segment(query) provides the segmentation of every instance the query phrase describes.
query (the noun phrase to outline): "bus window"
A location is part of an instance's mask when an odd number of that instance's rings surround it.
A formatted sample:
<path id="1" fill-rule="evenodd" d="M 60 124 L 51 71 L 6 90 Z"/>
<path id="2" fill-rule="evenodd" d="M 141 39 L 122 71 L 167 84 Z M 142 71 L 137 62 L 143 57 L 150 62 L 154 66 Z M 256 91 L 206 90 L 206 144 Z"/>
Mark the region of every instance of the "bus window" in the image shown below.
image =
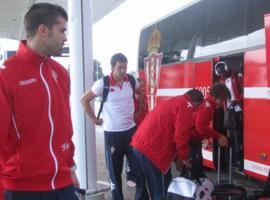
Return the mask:
<path id="1" fill-rule="evenodd" d="M 143 69 L 144 59 L 145 57 L 149 56 L 149 52 L 147 52 L 147 46 L 148 40 L 153 32 L 156 28 L 159 32 L 161 37 L 159 52 L 163 53 L 162 63 L 163 65 L 167 64 L 180 62 L 193 59 L 195 54 L 198 57 L 200 54 L 199 49 L 200 51 L 203 24 L 205 13 L 204 1 L 194 4 L 187 8 L 182 11 L 172 15 L 165 19 L 150 26 L 142 31 L 140 36 L 139 53 L 139 69 Z"/>
<path id="2" fill-rule="evenodd" d="M 245 11 L 245 0 L 230 0 L 222 1 L 210 0 L 206 0 L 206 7 L 207 11 L 205 25 L 203 34 L 202 45 L 202 56 L 206 56 L 218 54 L 231 51 L 244 49 L 246 46 L 246 33 L 245 26 L 246 28 Z"/>
<path id="3" fill-rule="evenodd" d="M 174 43 L 170 50 L 168 49 L 171 55 L 171 63 L 176 62 L 180 62 L 193 59 L 196 50 L 197 50 L 196 55 L 199 55 L 197 46 L 200 46 L 202 29 L 203 25 L 202 21 L 203 21 L 205 14 L 203 2 L 198 2 L 197 4 L 193 5 L 179 13 L 173 16 L 175 23 L 173 28 L 172 28 L 174 39 L 173 38 Z"/>

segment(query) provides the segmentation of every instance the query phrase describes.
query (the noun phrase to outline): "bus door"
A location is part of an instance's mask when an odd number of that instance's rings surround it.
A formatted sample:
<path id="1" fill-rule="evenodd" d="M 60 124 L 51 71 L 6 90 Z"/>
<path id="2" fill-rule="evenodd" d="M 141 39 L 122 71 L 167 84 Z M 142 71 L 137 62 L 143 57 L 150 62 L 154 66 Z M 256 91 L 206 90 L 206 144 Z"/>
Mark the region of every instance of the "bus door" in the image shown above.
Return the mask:
<path id="1" fill-rule="evenodd" d="M 212 85 L 213 81 L 212 74 L 212 67 L 213 63 L 211 60 L 209 61 L 198 62 L 194 63 L 194 87 L 199 90 L 203 93 L 204 97 L 209 93 L 209 90 Z M 213 167 L 212 160 L 212 141 L 207 141 L 208 143 L 202 151 L 204 160 L 204 165 L 208 166 L 209 167 Z"/>
<path id="2" fill-rule="evenodd" d="M 264 19 L 265 23 L 265 29 L 266 43 L 265 48 L 266 46 L 266 56 L 267 68 L 268 74 L 267 72 L 268 78 L 268 89 L 269 91 L 270 83 L 270 13 L 268 14 L 266 14 Z M 268 97 L 270 100 L 270 95 L 268 92 Z"/>
<path id="3" fill-rule="evenodd" d="M 270 159 L 269 136 L 270 131 L 269 120 L 270 113 L 269 92 L 269 86 L 270 82 L 269 75 L 269 51 L 270 19 L 270 15 L 265 15 L 265 31 L 266 39 L 265 48 L 249 51 L 245 53 L 244 58 L 245 71 L 244 80 L 244 131 L 245 135 L 244 140 L 244 169 L 247 174 L 263 180 L 267 177 L 270 166 Z"/>

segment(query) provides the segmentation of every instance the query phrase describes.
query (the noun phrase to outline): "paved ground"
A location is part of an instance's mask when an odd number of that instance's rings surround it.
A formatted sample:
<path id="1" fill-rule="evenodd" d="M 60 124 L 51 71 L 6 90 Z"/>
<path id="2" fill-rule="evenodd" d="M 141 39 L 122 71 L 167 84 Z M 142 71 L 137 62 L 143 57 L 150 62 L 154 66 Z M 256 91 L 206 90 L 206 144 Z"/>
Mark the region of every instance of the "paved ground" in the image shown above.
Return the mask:
<path id="1" fill-rule="evenodd" d="M 104 138 L 102 129 L 100 127 L 96 129 L 96 134 L 97 154 L 97 158 L 98 180 L 108 182 L 108 175 L 105 164 L 104 153 Z M 234 172 L 233 177 L 234 183 L 238 185 L 244 186 L 248 191 L 249 194 L 253 191 L 262 187 L 262 183 L 251 179 L 242 175 L 236 174 Z M 135 188 L 130 188 L 130 187 L 126 185 L 125 176 L 124 172 L 122 175 L 123 183 L 123 191 L 125 200 L 133 200 L 134 198 Z M 216 174 L 217 173 L 212 170 L 207 170 L 206 172 L 208 177 L 215 182 L 216 180 Z M 105 194 L 105 199 L 107 200 L 111 199 L 110 192 L 109 192 Z M 227 174 L 223 173 L 221 177 L 221 179 L 225 179 L 227 178 Z M 177 174 L 175 170 L 173 170 L 173 175 L 176 176 L 176 173 Z"/>

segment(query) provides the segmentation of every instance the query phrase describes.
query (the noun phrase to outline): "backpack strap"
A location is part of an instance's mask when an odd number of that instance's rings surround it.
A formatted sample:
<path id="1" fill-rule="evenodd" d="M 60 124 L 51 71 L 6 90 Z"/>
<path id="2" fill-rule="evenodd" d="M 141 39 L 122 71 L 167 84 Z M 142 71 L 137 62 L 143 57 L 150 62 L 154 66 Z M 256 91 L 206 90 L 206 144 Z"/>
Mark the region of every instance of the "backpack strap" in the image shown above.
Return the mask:
<path id="1" fill-rule="evenodd" d="M 100 115 L 102 111 L 104 102 L 107 100 L 108 95 L 110 87 L 109 82 L 109 77 L 108 75 L 104 77 L 103 78 L 104 85 L 103 89 L 102 98 L 99 110 L 97 117 L 98 120 L 100 117 Z M 132 75 L 128 74 L 127 74 L 129 81 L 132 87 L 133 93 L 133 99 L 135 96 L 135 87 L 136 83 L 135 79 Z"/>
<path id="2" fill-rule="evenodd" d="M 136 81 L 134 77 L 132 75 L 128 74 L 127 74 L 129 81 L 132 87 L 133 93 L 133 99 L 135 99 L 135 91 Z"/>
<path id="3" fill-rule="evenodd" d="M 104 77 L 103 78 L 103 82 L 104 84 L 103 89 L 102 98 L 99 110 L 97 117 L 98 120 L 100 117 L 100 115 L 102 111 L 104 102 L 106 101 L 109 91 L 110 86 L 109 83 L 109 77 L 108 75 Z"/>

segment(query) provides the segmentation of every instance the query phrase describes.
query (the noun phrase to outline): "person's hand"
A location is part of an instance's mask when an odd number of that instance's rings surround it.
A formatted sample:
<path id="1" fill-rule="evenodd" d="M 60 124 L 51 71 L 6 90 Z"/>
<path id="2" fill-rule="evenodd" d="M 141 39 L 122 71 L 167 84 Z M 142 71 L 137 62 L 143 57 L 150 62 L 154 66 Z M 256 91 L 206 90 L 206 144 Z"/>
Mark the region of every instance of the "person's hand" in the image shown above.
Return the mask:
<path id="1" fill-rule="evenodd" d="M 188 160 L 182 160 L 182 166 L 186 167 L 188 170 L 190 167 L 190 161 Z"/>
<path id="2" fill-rule="evenodd" d="M 71 170 L 71 178 L 75 187 L 77 188 L 81 187 L 80 186 L 75 170 Z"/>
<path id="3" fill-rule="evenodd" d="M 209 147 L 211 147 L 211 143 L 208 139 L 204 139 L 202 142 L 202 148 L 205 149 Z"/>
<path id="4" fill-rule="evenodd" d="M 188 160 L 183 160 L 177 159 L 175 163 L 176 164 L 176 168 L 178 171 L 182 171 L 183 167 L 190 168 L 190 161 Z"/>
<path id="5" fill-rule="evenodd" d="M 94 123 L 99 126 L 103 124 L 103 120 L 104 119 L 101 118 L 93 120 Z"/>
<path id="6" fill-rule="evenodd" d="M 175 162 L 176 169 L 179 171 L 183 170 L 182 169 L 182 167 L 181 160 L 177 159 Z"/>
<path id="7" fill-rule="evenodd" d="M 224 135 L 220 135 L 219 139 L 218 140 L 219 145 L 223 147 L 227 146 L 228 144 L 228 140 L 227 139 Z"/>

